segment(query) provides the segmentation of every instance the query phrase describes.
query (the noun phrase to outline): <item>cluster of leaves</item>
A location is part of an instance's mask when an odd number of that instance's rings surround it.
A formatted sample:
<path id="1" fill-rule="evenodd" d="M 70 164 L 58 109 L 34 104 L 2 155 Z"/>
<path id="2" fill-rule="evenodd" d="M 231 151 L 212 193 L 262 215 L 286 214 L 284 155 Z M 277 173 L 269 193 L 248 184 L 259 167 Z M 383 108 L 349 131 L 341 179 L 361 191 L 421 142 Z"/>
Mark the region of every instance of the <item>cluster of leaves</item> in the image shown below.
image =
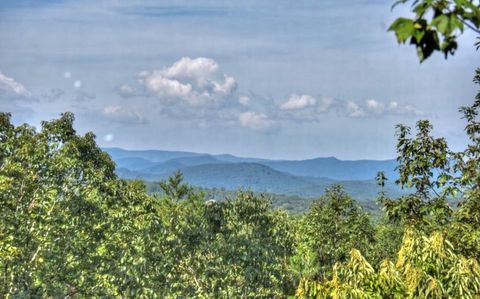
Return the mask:
<path id="1" fill-rule="evenodd" d="M 438 51 L 442 52 L 446 59 L 449 54 L 453 55 L 458 48 L 457 40 L 458 36 L 467 28 L 472 30 L 480 35 L 480 2 L 473 0 L 414 0 L 412 4 L 412 12 L 416 15 L 412 18 L 399 18 L 394 21 L 389 28 L 389 31 L 394 31 L 399 43 L 405 43 L 407 40 L 416 47 L 418 57 L 421 62 L 428 58 L 433 52 Z M 394 5 L 410 2 L 410 0 L 397 0 Z"/>

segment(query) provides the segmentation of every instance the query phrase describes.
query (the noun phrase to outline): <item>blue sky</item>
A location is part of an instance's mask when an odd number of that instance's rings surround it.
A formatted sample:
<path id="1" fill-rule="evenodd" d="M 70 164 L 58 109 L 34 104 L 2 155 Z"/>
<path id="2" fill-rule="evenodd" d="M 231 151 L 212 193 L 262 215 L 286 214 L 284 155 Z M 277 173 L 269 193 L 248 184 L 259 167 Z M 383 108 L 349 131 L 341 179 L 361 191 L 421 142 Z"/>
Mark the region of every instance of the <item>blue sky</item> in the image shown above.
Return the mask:
<path id="1" fill-rule="evenodd" d="M 136 149 L 168 149 L 272 158 L 299 159 L 323 156 L 334 156 L 345 159 L 384 159 L 395 157 L 395 124 L 402 123 L 413 125 L 417 119 L 428 118 L 434 123 L 436 134 L 446 137 L 454 149 L 464 146 L 463 125 L 456 108 L 471 103 L 476 91 L 472 78 L 479 57 L 473 46 L 474 34 L 468 32 L 460 38 L 460 50 L 446 62 L 440 54 L 420 65 L 413 47 L 397 45 L 393 33 L 385 32 L 396 16 L 408 14 L 408 6 L 390 11 L 391 1 L 333 0 L 152 1 L 142 0 L 30 1 L 8 0 L 0 2 L 0 110 L 12 112 L 14 121 L 38 125 L 41 120 L 56 118 L 63 111 L 75 112 L 78 132 L 95 131 L 99 145 Z"/>

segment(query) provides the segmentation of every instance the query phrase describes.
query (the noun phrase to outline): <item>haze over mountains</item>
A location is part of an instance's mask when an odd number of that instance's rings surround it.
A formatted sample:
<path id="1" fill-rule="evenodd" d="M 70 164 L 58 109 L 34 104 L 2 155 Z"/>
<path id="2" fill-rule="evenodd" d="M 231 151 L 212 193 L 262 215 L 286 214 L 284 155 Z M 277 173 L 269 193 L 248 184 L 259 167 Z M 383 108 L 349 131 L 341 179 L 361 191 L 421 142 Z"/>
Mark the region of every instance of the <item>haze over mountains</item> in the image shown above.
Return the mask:
<path id="1" fill-rule="evenodd" d="M 193 185 L 206 188 L 223 188 L 227 190 L 247 189 L 257 192 L 265 192 L 306 197 L 315 197 L 321 195 L 325 188 L 335 183 L 341 183 L 351 195 L 360 200 L 373 200 L 380 190 L 375 183 L 374 178 L 378 171 L 384 171 L 389 179 L 386 190 L 390 196 L 399 196 L 402 192 L 393 182 L 398 176 L 395 171 L 396 160 L 360 160 L 352 161 L 342 160 L 332 157 L 303 160 L 274 160 L 238 157 L 226 154 L 214 155 L 189 152 L 153 150 L 126 150 L 118 148 L 104 148 L 111 156 L 117 165 L 117 172 L 119 176 L 128 179 L 143 179 L 147 181 L 157 181 L 168 178 L 171 174 L 178 170 L 182 171 L 187 182 Z"/>

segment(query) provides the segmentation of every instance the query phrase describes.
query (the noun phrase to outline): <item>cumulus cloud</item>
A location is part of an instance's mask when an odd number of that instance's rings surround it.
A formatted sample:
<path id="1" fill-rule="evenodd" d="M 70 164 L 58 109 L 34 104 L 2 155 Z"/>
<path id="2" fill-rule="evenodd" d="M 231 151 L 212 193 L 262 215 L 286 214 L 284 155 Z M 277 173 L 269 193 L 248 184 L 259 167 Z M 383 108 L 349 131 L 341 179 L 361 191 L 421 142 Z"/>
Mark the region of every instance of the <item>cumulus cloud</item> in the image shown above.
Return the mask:
<path id="1" fill-rule="evenodd" d="M 395 101 L 385 102 L 381 102 L 374 99 L 370 99 L 363 101 L 359 101 L 336 99 L 329 97 L 324 97 L 318 100 L 311 96 L 307 95 L 292 95 L 288 100 L 282 103 L 279 107 L 279 111 L 277 114 L 279 118 L 299 122 L 313 122 L 320 121 L 323 114 L 328 113 L 332 110 L 336 111 L 337 115 L 341 117 L 360 118 L 378 116 L 398 115 L 411 116 L 423 115 L 423 113 L 413 106 L 401 104 Z"/>
<path id="2" fill-rule="evenodd" d="M 252 111 L 248 111 L 240 114 L 239 117 L 240 124 L 244 127 L 256 130 L 264 131 L 272 127 L 273 125 L 273 121 L 269 119 L 267 115 L 263 113 L 260 113 Z"/>
<path id="3" fill-rule="evenodd" d="M 195 59 L 184 57 L 169 67 L 162 69 L 141 72 L 138 77 L 140 83 L 145 89 L 147 93 L 156 97 L 162 102 L 184 104 L 182 105 L 197 107 L 217 107 L 222 105 L 233 93 L 237 87 L 235 79 L 221 72 L 218 64 L 212 59 L 200 57 Z"/>
<path id="4" fill-rule="evenodd" d="M 141 124 L 146 123 L 145 118 L 140 113 L 136 111 L 132 111 L 128 110 L 121 106 L 116 105 L 112 105 L 104 108 L 101 114 L 107 119 L 116 122 L 128 124 Z"/>
<path id="5" fill-rule="evenodd" d="M 412 105 L 402 105 L 395 101 L 391 101 L 387 103 L 383 103 L 373 99 L 368 99 L 366 102 L 366 110 L 372 114 L 381 115 L 405 115 L 418 116 L 423 115 L 423 112 L 418 109 Z"/>
<path id="6" fill-rule="evenodd" d="M 332 98 L 328 97 L 323 97 L 319 99 L 313 97 L 309 95 L 301 95 L 293 94 L 285 101 L 279 105 L 279 109 L 278 116 L 282 119 L 290 120 L 298 122 L 312 122 L 321 120 L 321 115 L 328 112 L 338 104 L 337 101 Z"/>
<path id="7" fill-rule="evenodd" d="M 368 110 L 374 113 L 379 114 L 383 113 L 385 110 L 385 106 L 384 104 L 373 99 L 370 99 L 366 101 L 366 106 Z"/>
<path id="8" fill-rule="evenodd" d="M 188 119 L 197 124 L 201 123 L 203 127 L 207 127 L 211 124 L 216 123 L 227 125 L 241 125 L 238 115 L 249 110 L 256 110 L 252 106 L 252 97 L 237 94 L 237 84 L 234 78 L 225 74 L 215 60 L 203 57 L 197 58 L 184 57 L 167 67 L 140 72 L 137 76 L 137 84 L 121 84 L 117 89 L 118 94 L 125 98 L 136 96 L 147 106 L 159 113 L 172 118 Z M 249 128 L 258 127 L 263 125 L 247 126 Z M 258 112 L 257 118 L 261 118 L 262 113 Z"/>
<path id="9" fill-rule="evenodd" d="M 316 99 L 309 95 L 298 95 L 294 94 L 290 96 L 290 97 L 287 101 L 282 104 L 281 103 L 280 109 L 287 110 L 292 110 L 301 109 L 314 106 L 317 102 Z"/>

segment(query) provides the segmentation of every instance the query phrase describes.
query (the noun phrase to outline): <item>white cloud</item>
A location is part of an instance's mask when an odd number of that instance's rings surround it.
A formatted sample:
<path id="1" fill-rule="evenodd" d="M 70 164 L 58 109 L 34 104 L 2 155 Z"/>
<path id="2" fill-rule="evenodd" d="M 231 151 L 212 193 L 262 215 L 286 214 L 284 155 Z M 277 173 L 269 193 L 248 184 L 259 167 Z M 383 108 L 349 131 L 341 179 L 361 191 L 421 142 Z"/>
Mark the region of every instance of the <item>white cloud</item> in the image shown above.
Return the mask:
<path id="1" fill-rule="evenodd" d="M 379 115 L 379 114 L 386 115 L 409 115 L 414 116 L 419 115 L 423 115 L 423 112 L 419 110 L 415 107 L 411 105 L 402 105 L 395 101 L 391 101 L 386 104 L 380 102 L 373 99 L 366 100 L 366 110 L 371 113 Z"/>
<path id="2" fill-rule="evenodd" d="M 170 79 L 166 77 L 160 72 L 156 71 L 150 73 L 143 73 L 139 76 L 143 77 L 144 83 L 147 89 L 152 92 L 161 97 L 185 97 L 189 95 L 192 91 L 192 85 L 188 83 L 184 84 L 179 81 L 174 79 Z"/>
<path id="3" fill-rule="evenodd" d="M 339 103 L 339 100 L 336 100 L 330 97 L 323 97 L 319 100 L 309 95 L 300 95 L 292 94 L 288 100 L 280 105 L 278 111 L 277 116 L 282 119 L 287 120 L 298 122 L 315 122 L 320 120 L 323 114 L 327 113 Z"/>
<path id="4" fill-rule="evenodd" d="M 368 99 L 366 102 L 366 106 L 367 110 L 372 112 L 376 114 L 380 114 L 384 112 L 385 110 L 385 105 L 373 99 Z"/>
<path id="5" fill-rule="evenodd" d="M 381 102 L 374 99 L 370 99 L 363 101 L 359 101 L 335 99 L 330 97 L 323 97 L 320 101 L 308 95 L 292 95 L 286 102 L 282 103 L 276 115 L 281 119 L 299 122 L 316 122 L 321 120 L 321 115 L 329 112 L 333 109 L 336 109 L 338 115 L 344 117 L 359 118 L 376 116 L 401 115 L 413 116 L 424 114 L 412 105 L 402 105 L 395 101 L 387 102 Z"/>
<path id="6" fill-rule="evenodd" d="M 141 72 L 138 77 L 140 83 L 150 95 L 156 96 L 161 102 L 178 103 L 189 106 L 201 107 L 217 107 L 223 104 L 230 98 L 237 87 L 235 79 L 221 72 L 218 64 L 212 59 L 202 57 L 193 59 L 184 57 L 169 67 L 162 69 Z"/>
<path id="7" fill-rule="evenodd" d="M 108 106 L 104 108 L 102 112 L 103 116 L 112 121 L 119 122 L 119 123 L 138 124 L 146 123 L 146 121 L 140 113 L 136 111 L 132 111 L 128 110 L 123 107 L 116 105 L 111 105 L 113 106 Z"/>
<path id="8" fill-rule="evenodd" d="M 8 77 L 1 72 L 0 73 L 0 91 L 1 91 L 12 94 L 23 96 L 30 96 L 30 94 L 24 86 L 16 81 L 12 78 Z"/>
<path id="9" fill-rule="evenodd" d="M 172 66 L 165 70 L 165 75 L 172 78 L 174 77 L 181 78 L 190 78 L 199 79 L 208 77 L 212 74 L 217 73 L 219 68 L 218 64 L 212 59 L 202 57 L 198 58 L 192 59 L 188 57 L 183 57 L 172 65 Z"/>
<path id="10" fill-rule="evenodd" d="M 298 95 L 294 94 L 290 96 L 290 97 L 287 101 L 282 104 L 281 103 L 280 109 L 285 110 L 292 110 L 301 109 L 314 106 L 317 102 L 316 99 L 309 95 Z"/>
<path id="11" fill-rule="evenodd" d="M 260 113 L 252 111 L 248 111 L 240 114 L 239 117 L 240 124 L 244 127 L 256 130 L 265 130 L 271 128 L 273 124 L 273 121 L 269 119 L 267 115 L 263 113 Z"/>
<path id="12" fill-rule="evenodd" d="M 159 69 L 148 70 L 141 72 L 137 75 L 137 85 L 125 84 L 120 85 L 117 89 L 118 94 L 125 98 L 137 96 L 144 106 L 148 106 L 151 112 L 155 112 L 175 119 L 187 119 L 195 123 L 201 123 L 207 126 L 218 121 L 225 125 L 238 124 L 238 115 L 246 110 L 245 106 L 250 106 L 251 98 L 244 96 L 240 96 L 236 93 L 237 84 L 234 78 L 225 74 L 215 60 L 202 57 L 195 59 L 184 57 L 169 66 Z"/>

